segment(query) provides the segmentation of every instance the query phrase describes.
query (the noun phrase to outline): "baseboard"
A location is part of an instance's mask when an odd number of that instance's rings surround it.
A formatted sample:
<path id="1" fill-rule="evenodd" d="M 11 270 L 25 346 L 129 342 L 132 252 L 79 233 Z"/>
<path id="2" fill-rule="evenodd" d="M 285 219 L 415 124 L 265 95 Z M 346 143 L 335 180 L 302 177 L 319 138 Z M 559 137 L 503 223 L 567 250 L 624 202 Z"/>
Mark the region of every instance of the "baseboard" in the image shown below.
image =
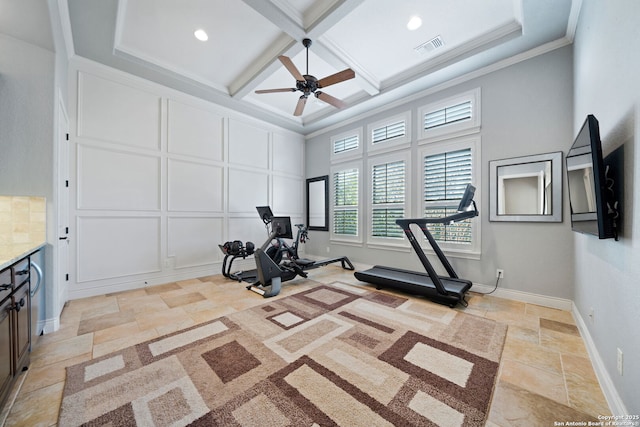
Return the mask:
<path id="1" fill-rule="evenodd" d="M 119 281 L 121 278 L 116 278 L 87 287 L 82 288 L 79 285 L 69 291 L 69 300 L 105 295 L 159 285 L 177 281 L 192 279 L 196 277 L 201 277 L 220 274 L 222 263 L 217 263 L 210 266 L 199 268 L 190 268 L 182 270 L 178 270 L 156 276 L 152 276 L 141 279 Z"/>
<path id="2" fill-rule="evenodd" d="M 516 290 L 501 288 L 499 288 L 490 294 L 497 297 L 543 306 L 567 311 L 571 311 L 573 306 L 572 300 L 535 294 Z M 490 286 L 482 284 L 474 283 L 470 291 L 471 292 L 488 293 L 494 290 L 494 286 Z M 310 254 L 305 254 L 304 257 L 315 260 L 323 259 L 319 256 Z M 353 263 L 357 270 L 361 270 L 360 264 Z M 363 264 L 363 268 L 370 268 L 370 265 L 364 266 Z"/>
<path id="3" fill-rule="evenodd" d="M 601 388 L 611 411 L 611 415 L 629 415 L 625 405 L 617 391 L 593 340 L 590 334 L 586 324 L 575 304 L 572 304 L 572 310 L 571 310 L 588 352 L 595 372 Z"/>
<path id="4" fill-rule="evenodd" d="M 572 300 L 530 293 L 516 290 L 501 288 L 497 288 L 491 295 L 498 297 L 552 308 L 568 311 L 572 311 L 573 304 Z M 487 293 L 493 291 L 494 287 L 475 283 L 469 292 Z"/>
<path id="5" fill-rule="evenodd" d="M 51 333 L 57 331 L 60 327 L 60 317 L 55 317 L 57 318 L 47 319 L 44 322 L 43 333 L 46 334 Z"/>

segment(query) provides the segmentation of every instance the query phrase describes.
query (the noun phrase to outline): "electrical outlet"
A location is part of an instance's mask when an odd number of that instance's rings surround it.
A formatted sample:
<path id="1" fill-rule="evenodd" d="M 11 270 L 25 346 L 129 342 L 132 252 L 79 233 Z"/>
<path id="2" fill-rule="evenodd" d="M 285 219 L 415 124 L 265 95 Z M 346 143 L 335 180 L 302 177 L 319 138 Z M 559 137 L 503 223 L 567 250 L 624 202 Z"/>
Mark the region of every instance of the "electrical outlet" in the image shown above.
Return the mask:
<path id="1" fill-rule="evenodd" d="M 496 272 L 496 277 L 501 279 L 504 278 L 504 270 L 502 269 L 497 269 Z"/>
<path id="2" fill-rule="evenodd" d="M 326 252 L 329 253 L 330 253 L 330 248 L 328 245 L 326 248 Z"/>
<path id="3" fill-rule="evenodd" d="M 623 374 L 623 353 L 621 349 L 619 348 L 617 348 L 617 370 L 620 376 L 624 375 Z"/>
<path id="4" fill-rule="evenodd" d="M 171 260 L 170 258 L 166 258 L 164 261 L 164 267 L 167 268 L 171 268 Z"/>

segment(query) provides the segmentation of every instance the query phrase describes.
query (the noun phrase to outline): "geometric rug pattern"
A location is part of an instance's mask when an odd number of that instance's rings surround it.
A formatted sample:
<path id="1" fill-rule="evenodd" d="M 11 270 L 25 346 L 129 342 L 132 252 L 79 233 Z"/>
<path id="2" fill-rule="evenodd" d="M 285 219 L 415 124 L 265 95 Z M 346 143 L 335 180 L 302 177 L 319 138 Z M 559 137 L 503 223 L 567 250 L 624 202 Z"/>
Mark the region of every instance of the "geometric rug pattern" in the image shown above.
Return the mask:
<path id="1" fill-rule="evenodd" d="M 484 426 L 491 400 L 507 329 L 506 325 L 415 299 L 334 283 L 275 300 L 124 349 L 108 355 L 67 368 L 67 376 L 59 419 L 59 426 L 267 426 Z"/>

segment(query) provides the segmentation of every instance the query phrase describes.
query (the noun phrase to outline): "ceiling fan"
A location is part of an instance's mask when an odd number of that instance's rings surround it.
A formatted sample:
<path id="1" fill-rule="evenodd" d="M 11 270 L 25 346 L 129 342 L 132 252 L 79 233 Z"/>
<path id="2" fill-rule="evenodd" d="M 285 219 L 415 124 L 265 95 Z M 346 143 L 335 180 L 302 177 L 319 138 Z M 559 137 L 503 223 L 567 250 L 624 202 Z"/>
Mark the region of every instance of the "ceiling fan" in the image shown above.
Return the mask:
<path id="1" fill-rule="evenodd" d="M 319 79 L 309 74 L 308 70 L 309 48 L 313 42 L 309 39 L 305 38 L 302 42 L 306 49 L 307 74 L 302 75 L 293 63 L 289 57 L 282 55 L 278 58 L 296 80 L 296 88 L 290 88 L 271 89 L 261 90 L 255 90 L 256 94 L 283 92 L 292 92 L 301 91 L 303 94 L 299 99 L 294 112 L 294 116 L 298 116 L 302 115 L 308 96 L 312 94 L 321 100 L 337 108 L 343 108 L 347 105 L 342 101 L 326 93 L 319 90 L 317 90 L 355 77 L 355 72 L 349 68 L 329 76 Z"/>

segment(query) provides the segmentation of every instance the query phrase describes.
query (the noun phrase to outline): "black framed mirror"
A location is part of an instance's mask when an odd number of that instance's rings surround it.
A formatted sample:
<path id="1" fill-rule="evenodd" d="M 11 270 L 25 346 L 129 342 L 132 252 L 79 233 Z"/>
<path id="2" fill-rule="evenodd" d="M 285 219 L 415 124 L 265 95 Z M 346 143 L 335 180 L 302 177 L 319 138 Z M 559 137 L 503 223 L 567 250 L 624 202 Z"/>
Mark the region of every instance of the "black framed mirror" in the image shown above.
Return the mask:
<path id="1" fill-rule="evenodd" d="M 321 231 L 329 231 L 329 221 L 328 208 L 329 202 L 328 179 L 328 175 L 306 179 L 306 195 L 307 228 L 310 230 Z"/>

